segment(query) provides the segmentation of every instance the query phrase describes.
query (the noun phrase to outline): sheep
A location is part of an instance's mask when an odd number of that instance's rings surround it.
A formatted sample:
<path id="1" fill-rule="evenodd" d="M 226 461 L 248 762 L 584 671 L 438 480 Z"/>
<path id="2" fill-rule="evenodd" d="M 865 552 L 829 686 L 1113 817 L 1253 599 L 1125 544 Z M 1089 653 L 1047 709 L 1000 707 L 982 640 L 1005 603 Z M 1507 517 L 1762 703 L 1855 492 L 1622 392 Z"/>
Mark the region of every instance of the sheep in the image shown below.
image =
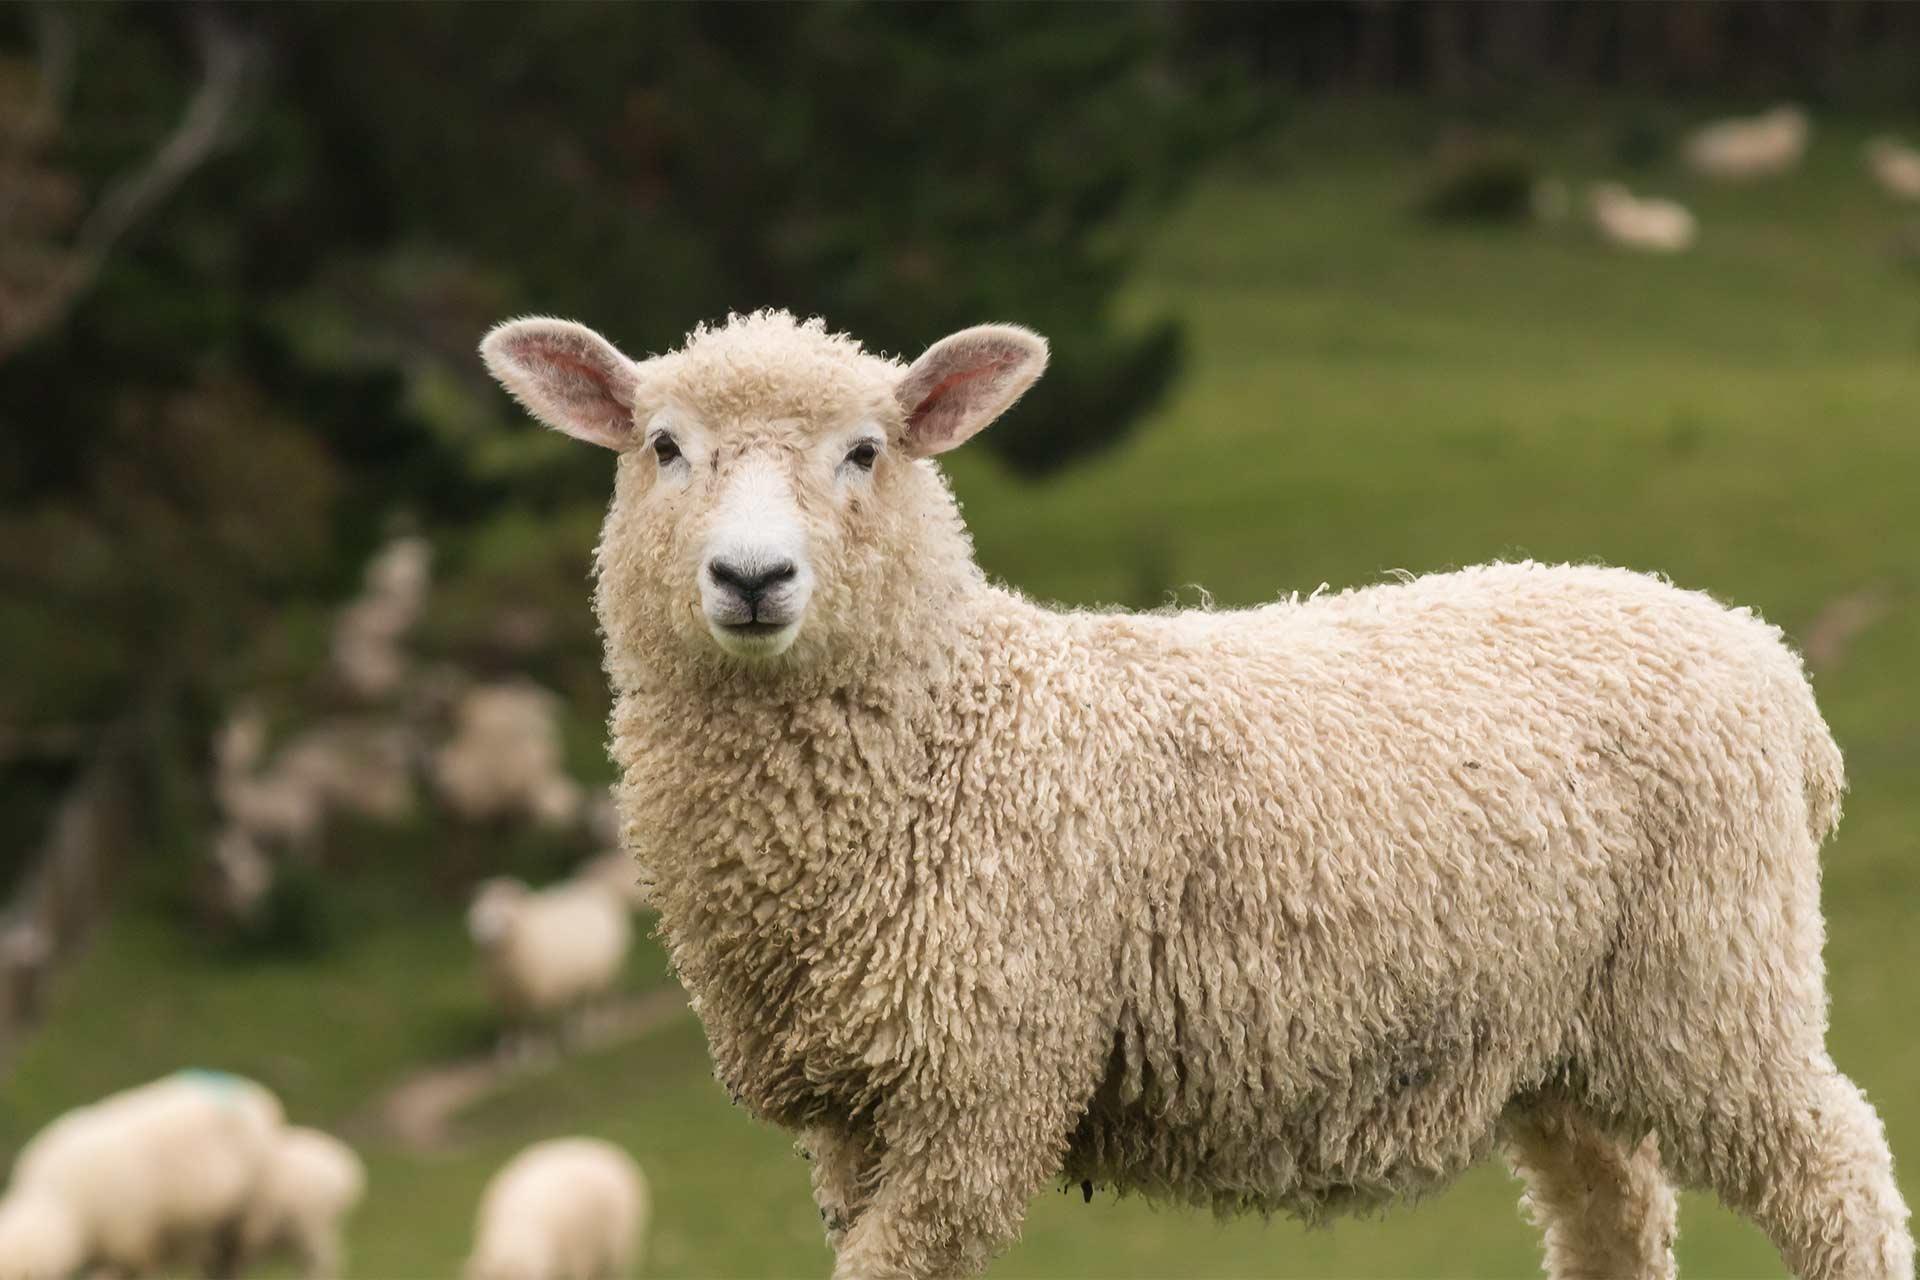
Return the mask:
<path id="1" fill-rule="evenodd" d="M 265 718 L 258 710 L 247 706 L 229 718 L 216 741 L 216 797 L 230 822 L 253 838 L 302 854 L 313 850 L 330 815 L 343 812 L 388 823 L 408 816 L 415 802 L 412 778 L 413 737 L 404 726 L 376 719 L 340 719 L 311 728 L 290 739 L 264 767 Z"/>
<path id="2" fill-rule="evenodd" d="M 1740 181 L 1777 176 L 1797 167 L 1805 153 L 1811 125 L 1804 109 L 1785 103 L 1754 117 L 1719 121 L 1694 131 L 1683 143 L 1683 156 L 1688 166 L 1701 176 L 1728 181 Z"/>
<path id="3" fill-rule="evenodd" d="M 546 1140 L 527 1147 L 500 1169 L 487 1185 L 478 1211 L 474 1247 L 463 1272 L 466 1280 L 604 1280 L 629 1273 L 641 1253 L 650 1212 L 649 1192 L 639 1166 L 622 1149 L 601 1140 L 577 1137 Z"/>
<path id="4" fill-rule="evenodd" d="M 1620 183 L 1601 183 L 1590 190 L 1590 207 L 1595 227 L 1610 244 L 1643 251 L 1669 253 L 1682 251 L 1691 247 L 1697 237 L 1697 223 L 1691 212 L 1677 202 L 1655 198 L 1635 197 Z"/>
<path id="5" fill-rule="evenodd" d="M 1902 200 L 1920 201 L 1920 151 L 1892 137 L 1880 136 L 1866 143 L 1865 152 L 1871 173 L 1884 191 Z"/>
<path id="6" fill-rule="evenodd" d="M 611 991 L 621 975 L 632 938 L 628 892 L 604 875 L 569 880 L 536 892 L 517 879 L 497 876 L 481 884 L 468 909 L 468 933 L 479 951 L 490 992 L 503 1017 L 518 1026 L 566 1014 Z"/>
<path id="7" fill-rule="evenodd" d="M 482 686 L 468 691 L 458 703 L 454 736 L 436 753 L 432 769 L 442 797 L 455 812 L 469 821 L 484 821 L 524 815 L 549 828 L 564 828 L 576 821 L 586 800 L 580 787 L 563 772 L 562 750 L 556 718 L 557 699 L 549 692 L 525 681 Z"/>
<path id="8" fill-rule="evenodd" d="M 481 345 L 490 372 L 547 425 L 618 452 L 614 495 L 595 558 L 622 818 L 674 967 L 705 1026 L 718 1079 L 757 1118 L 800 1133 L 840 1277 L 969 1275 L 1016 1237 L 1030 1197 L 1056 1179 L 1235 1211 L 1286 1211 L 1316 1220 L 1433 1191 L 1500 1146 L 1525 1181 L 1553 1275 L 1671 1276 L 1672 1183 L 1708 1188 L 1760 1225 L 1801 1277 L 1879 1280 L 1911 1276 L 1912 1244 L 1878 1116 L 1827 1056 L 1817 849 L 1839 820 L 1843 766 L 1795 653 L 1753 613 L 1628 569 L 1503 562 L 1236 611 L 1057 612 L 987 580 L 935 459 L 1002 415 L 1044 368 L 1045 341 L 1018 326 L 986 325 L 946 337 L 904 368 L 813 322 L 770 310 L 695 329 L 681 349 L 637 364 L 585 327 L 539 317 L 500 325 Z"/>
<path id="9" fill-rule="evenodd" d="M 328 1280 L 342 1273 L 344 1258 L 342 1223 L 363 1197 L 366 1182 L 364 1164 L 350 1147 L 322 1131 L 292 1126 L 280 1134 L 273 1145 L 262 1176 L 236 1224 L 236 1272 L 245 1273 L 277 1253 L 289 1252 L 297 1259 L 307 1280 Z"/>
<path id="10" fill-rule="evenodd" d="M 284 1116 L 274 1095 L 253 1082 L 215 1073 L 183 1072 L 114 1095 L 61 1116 L 30 1140 L 16 1161 L 0 1218 L 0 1259 L 37 1258 L 20 1269 L 25 1276 L 62 1276 L 83 1262 L 137 1274 L 150 1274 L 177 1262 L 199 1269 L 217 1260 L 224 1228 L 236 1219 L 264 1169 Z"/>
<path id="11" fill-rule="evenodd" d="M 386 697 L 398 689 L 407 672 L 407 658 L 399 645 L 421 616 L 430 579 L 431 547 L 422 537 L 401 537 L 387 544 L 368 564 L 363 592 L 341 612 L 332 637 L 332 665 L 343 686 L 354 696 L 368 701 Z"/>

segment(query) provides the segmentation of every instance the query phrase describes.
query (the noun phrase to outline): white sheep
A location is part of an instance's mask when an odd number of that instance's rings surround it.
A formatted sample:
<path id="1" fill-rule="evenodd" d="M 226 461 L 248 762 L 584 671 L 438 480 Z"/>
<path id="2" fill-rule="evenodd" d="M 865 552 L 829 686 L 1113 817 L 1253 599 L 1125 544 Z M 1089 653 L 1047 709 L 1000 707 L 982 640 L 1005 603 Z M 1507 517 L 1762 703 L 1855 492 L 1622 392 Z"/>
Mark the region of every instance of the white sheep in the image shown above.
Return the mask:
<path id="1" fill-rule="evenodd" d="M 545 826 L 558 828 L 572 824 L 580 815 L 585 798 L 580 786 L 566 775 L 557 718 L 558 700 L 553 694 L 526 681 L 481 686 L 465 693 L 458 702 L 454 733 L 436 754 L 432 767 L 440 795 L 455 812 L 471 822 L 525 816 Z"/>
<path id="2" fill-rule="evenodd" d="M 17 1158 L 0 1215 L 0 1259 L 35 1258 L 31 1266 L 0 1261 L 0 1275 L 12 1280 L 11 1264 L 27 1277 L 59 1277 L 82 1263 L 144 1276 L 176 1264 L 198 1269 L 217 1263 L 225 1233 L 239 1215 L 262 1174 L 283 1120 L 279 1101 L 258 1084 L 217 1073 L 183 1072 L 125 1091 L 61 1116 L 32 1138 Z"/>
<path id="3" fill-rule="evenodd" d="M 1696 130 L 1684 141 L 1683 156 L 1688 166 L 1698 174 L 1719 180 L 1742 181 L 1781 175 L 1797 167 L 1805 153 L 1810 133 L 1810 122 L 1804 109 L 1785 103 L 1757 116 L 1719 121 Z"/>
<path id="4" fill-rule="evenodd" d="M 647 1186 L 638 1165 L 622 1149 L 601 1140 L 564 1137 L 535 1143 L 516 1155 L 489 1181 L 478 1210 L 474 1247 L 464 1269 L 465 1280 L 606 1280 L 629 1273 L 642 1253 L 650 1210 Z"/>
<path id="5" fill-rule="evenodd" d="M 1884 191 L 1902 200 L 1920 201 L 1920 150 L 1891 137 L 1875 137 L 1866 144 L 1865 153 L 1871 173 Z"/>
<path id="6" fill-rule="evenodd" d="M 385 698 L 399 688 L 409 666 L 401 644 L 422 614 L 430 581 L 431 547 L 422 537 L 401 537 L 384 546 L 368 564 L 362 594 L 343 609 L 333 632 L 332 666 L 349 693 L 366 700 Z"/>
<path id="7" fill-rule="evenodd" d="M 1056 612 L 986 580 L 934 459 L 1002 414 L 1042 370 L 1046 345 L 1027 330 L 993 325 L 953 334 L 905 368 L 811 322 L 768 311 L 695 331 L 683 349 L 637 364 L 581 326 L 537 318 L 498 327 L 481 348 L 494 375 L 550 425 L 620 452 L 596 567 L 622 813 L 674 964 L 707 1031 L 717 1074 L 756 1116 L 802 1132 L 841 1278 L 976 1272 L 1017 1234 L 1030 1197 L 1057 1178 L 1214 1206 L 1324 1217 L 1433 1191 L 1500 1145 L 1525 1177 L 1556 1276 L 1670 1276 L 1673 1180 L 1713 1191 L 1767 1232 L 1796 1274 L 1821 1280 L 1911 1280 L 1912 1244 L 1879 1118 L 1827 1055 L 1817 848 L 1838 821 L 1844 770 L 1796 656 L 1759 618 L 1643 574 L 1597 567 L 1498 564 L 1241 611 Z"/>
<path id="8" fill-rule="evenodd" d="M 490 993 L 507 1021 L 520 1025 L 552 1019 L 581 1008 L 612 991 L 620 978 L 631 941 L 632 929 L 627 891 L 604 875 L 569 880 L 536 892 L 511 877 L 495 877 L 480 885 L 468 911 L 468 932 L 480 953 Z"/>
<path id="9" fill-rule="evenodd" d="M 1697 221 L 1689 210 L 1672 200 L 1634 196 L 1620 183 L 1600 183 L 1591 188 L 1589 199 L 1594 225 L 1607 242 L 1623 247 L 1643 251 L 1668 253 L 1684 251 L 1692 246 L 1697 236 Z"/>
<path id="10" fill-rule="evenodd" d="M 328 1134 L 309 1128 L 289 1127 L 277 1136 L 260 1177 L 235 1228 L 238 1242 L 235 1270 L 243 1274 L 279 1253 L 290 1253 L 298 1262 L 307 1280 L 331 1280 L 342 1273 L 344 1261 L 343 1222 L 363 1197 L 366 1179 L 364 1165 L 351 1147 Z"/>
<path id="11" fill-rule="evenodd" d="M 215 796 L 227 820 L 254 840 L 299 853 L 312 851 L 332 814 L 346 813 L 381 821 L 396 821 L 411 813 L 415 802 L 412 777 L 414 736 L 401 724 L 374 719 L 345 719 L 324 723 L 294 736 L 264 765 L 265 717 L 257 708 L 245 707 L 230 717 L 216 740 Z"/>

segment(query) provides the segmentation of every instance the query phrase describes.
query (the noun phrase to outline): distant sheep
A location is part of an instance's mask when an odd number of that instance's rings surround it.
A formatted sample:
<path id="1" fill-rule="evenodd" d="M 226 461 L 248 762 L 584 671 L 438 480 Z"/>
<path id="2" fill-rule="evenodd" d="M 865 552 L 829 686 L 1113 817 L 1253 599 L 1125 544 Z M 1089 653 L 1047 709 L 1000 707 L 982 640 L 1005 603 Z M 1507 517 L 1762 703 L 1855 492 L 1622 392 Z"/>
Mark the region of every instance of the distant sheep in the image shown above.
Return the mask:
<path id="1" fill-rule="evenodd" d="M 280 1104 L 268 1091 L 249 1081 L 214 1073 L 184 1072 L 116 1094 L 63 1115 L 37 1134 L 19 1154 L 0 1212 L 0 1277 L 57 1280 L 79 1264 L 145 1276 L 175 1265 L 200 1270 L 217 1264 L 224 1232 L 236 1221 L 261 1177 L 283 1121 Z"/>
<path id="2" fill-rule="evenodd" d="M 525 816 L 551 828 L 567 827 L 578 819 L 586 799 L 580 787 L 565 772 L 558 722 L 558 699 L 551 693 L 527 682 L 486 685 L 468 691 L 457 704 L 453 737 L 439 749 L 432 768 L 442 799 L 460 816 L 472 822 Z"/>
<path id="3" fill-rule="evenodd" d="M 1501 1145 L 1526 1180 L 1555 1276 L 1671 1276 L 1671 1179 L 1710 1189 L 1765 1230 L 1796 1274 L 1816 1280 L 1912 1280 L 1913 1246 L 1878 1116 L 1827 1055 L 1818 848 L 1839 821 L 1843 765 L 1795 653 L 1757 616 L 1637 572 L 1588 566 L 1496 564 L 1240 611 L 1056 612 L 990 582 L 976 564 L 958 506 L 933 461 L 1002 415 L 1045 366 L 1045 342 L 1010 325 L 963 330 L 904 367 L 814 323 L 769 311 L 696 330 L 682 349 L 638 364 L 583 327 L 543 318 L 503 324 L 482 345 L 490 369 L 555 428 L 618 451 L 615 495 L 596 554 L 621 810 L 675 967 L 707 1031 L 717 1074 L 756 1116 L 802 1132 L 842 1279 L 971 1274 L 1016 1236 L 1032 1196 L 1056 1178 L 1237 1210 L 1285 1210 L 1316 1220 L 1433 1191 Z"/>
<path id="4" fill-rule="evenodd" d="M 1781 105 L 1754 117 L 1723 120 L 1697 130 L 1687 138 L 1682 148 L 1685 161 L 1694 172 L 1710 178 L 1728 181 L 1744 181 L 1780 175 L 1797 167 L 1805 153 L 1811 126 L 1805 111 L 1794 105 Z"/>
<path id="5" fill-rule="evenodd" d="M 290 1127 L 277 1135 L 264 1170 L 237 1225 L 236 1270 L 245 1273 L 278 1253 L 292 1254 L 307 1280 L 333 1280 L 341 1274 L 344 1264 L 343 1223 L 364 1196 L 365 1167 L 352 1148 L 330 1135 L 310 1128 Z"/>
<path id="6" fill-rule="evenodd" d="M 526 1148 L 496 1174 L 486 1188 L 478 1213 L 474 1246 L 464 1272 L 465 1280 L 608 1280 L 629 1274 L 641 1254 L 650 1211 L 649 1193 L 638 1165 L 619 1147 L 586 1137 L 542 1141 Z"/>
<path id="7" fill-rule="evenodd" d="M 1881 188 L 1889 194 L 1903 200 L 1920 202 L 1920 151 L 1892 137 L 1878 137 L 1866 144 L 1866 156 L 1870 170 Z"/>
<path id="8" fill-rule="evenodd" d="M 494 1001 L 508 1021 L 518 1024 L 550 1019 L 581 1007 L 613 990 L 621 975 L 632 938 L 629 901 L 620 886 L 603 877 L 572 879 L 536 892 L 514 878 L 498 877 L 481 884 L 467 912 L 469 933 L 479 951 Z"/>
<path id="9" fill-rule="evenodd" d="M 1691 248 L 1697 236 L 1697 223 L 1691 212 L 1676 202 L 1666 199 L 1634 197 L 1622 184 L 1604 183 L 1594 186 L 1590 193 L 1590 207 L 1595 227 L 1604 239 L 1617 246 L 1646 252 L 1675 253 Z"/>
<path id="10" fill-rule="evenodd" d="M 368 563 L 363 593 L 342 611 L 333 634 L 332 664 L 343 685 L 357 697 L 370 700 L 384 698 L 397 691 L 409 667 L 401 643 L 423 613 L 430 578 L 431 546 L 421 537 L 402 537 L 388 544 Z"/>
<path id="11" fill-rule="evenodd" d="M 293 737 L 267 762 L 263 762 L 266 729 L 264 715 L 256 708 L 243 708 L 230 717 L 216 742 L 216 798 L 227 819 L 255 840 L 298 853 L 313 849 L 331 815 L 345 813 L 380 821 L 403 819 L 414 807 L 412 732 L 401 724 L 374 719 L 343 719 L 320 724 Z"/>

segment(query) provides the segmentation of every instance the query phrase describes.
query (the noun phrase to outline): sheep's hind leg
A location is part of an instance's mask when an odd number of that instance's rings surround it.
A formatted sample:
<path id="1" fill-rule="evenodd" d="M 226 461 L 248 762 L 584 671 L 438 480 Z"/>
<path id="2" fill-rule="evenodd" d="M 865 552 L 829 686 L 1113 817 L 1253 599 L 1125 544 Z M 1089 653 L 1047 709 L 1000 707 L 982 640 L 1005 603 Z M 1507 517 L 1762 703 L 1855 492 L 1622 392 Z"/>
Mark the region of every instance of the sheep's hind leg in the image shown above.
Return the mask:
<path id="1" fill-rule="evenodd" d="M 1816 1073 L 1790 1087 L 1776 1088 L 1735 1111 L 1738 1123 L 1720 1119 L 1702 1126 L 1701 1173 L 1730 1207 L 1749 1216 L 1769 1236 L 1794 1274 L 1805 1280 L 1913 1280 L 1914 1248 L 1907 1222 L 1908 1214 L 1892 1172 L 1892 1159 L 1878 1115 L 1855 1084 L 1823 1062 Z"/>
<path id="2" fill-rule="evenodd" d="M 1671 1280 L 1676 1275 L 1672 1247 L 1676 1226 L 1676 1197 L 1660 1166 L 1657 1138 L 1650 1134 L 1636 1144 L 1622 1141 L 1571 1104 L 1543 1101 L 1511 1114 L 1506 1123 L 1505 1147 L 1509 1163 L 1527 1184 L 1522 1209 L 1544 1234 L 1547 1273 L 1555 1280 Z"/>

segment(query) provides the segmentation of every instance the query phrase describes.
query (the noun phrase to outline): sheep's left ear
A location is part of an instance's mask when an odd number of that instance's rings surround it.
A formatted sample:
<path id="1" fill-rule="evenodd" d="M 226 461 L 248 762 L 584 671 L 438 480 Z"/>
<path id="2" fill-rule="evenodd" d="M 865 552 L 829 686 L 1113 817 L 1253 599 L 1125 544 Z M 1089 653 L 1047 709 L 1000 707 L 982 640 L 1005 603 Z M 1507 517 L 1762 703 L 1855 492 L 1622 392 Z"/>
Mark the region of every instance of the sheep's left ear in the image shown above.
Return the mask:
<path id="1" fill-rule="evenodd" d="M 894 391 L 907 420 L 903 444 L 913 457 L 931 456 L 955 448 L 1003 414 L 1039 377 L 1047 365 L 1048 349 L 1045 339 L 1028 329 L 1011 325 L 982 325 L 959 331 L 934 344 L 906 371 Z"/>
<path id="2" fill-rule="evenodd" d="M 634 406 L 638 382 L 638 366 L 592 330 L 570 321 L 540 317 L 503 322 L 489 332 L 479 348 L 488 370 L 536 419 L 566 434 L 616 451 L 629 446 L 635 433 Z"/>

